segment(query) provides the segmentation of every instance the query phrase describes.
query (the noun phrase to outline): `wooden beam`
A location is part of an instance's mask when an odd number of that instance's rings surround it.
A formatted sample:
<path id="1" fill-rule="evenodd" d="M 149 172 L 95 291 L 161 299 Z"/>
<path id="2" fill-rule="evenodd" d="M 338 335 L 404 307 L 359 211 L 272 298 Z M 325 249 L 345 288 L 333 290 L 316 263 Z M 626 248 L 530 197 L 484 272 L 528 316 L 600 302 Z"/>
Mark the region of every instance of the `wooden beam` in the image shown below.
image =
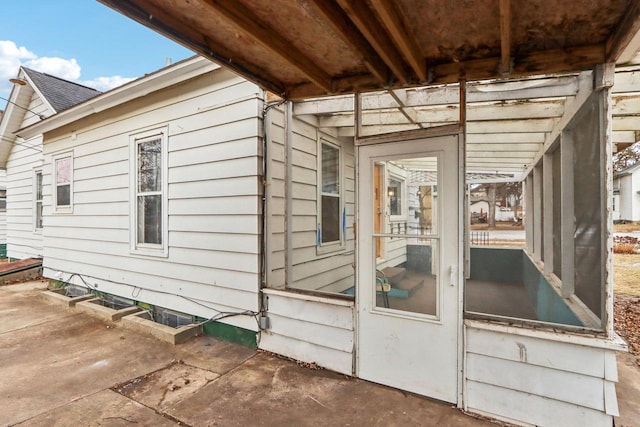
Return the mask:
<path id="1" fill-rule="evenodd" d="M 595 65 L 605 63 L 605 44 L 599 44 L 570 48 L 531 52 L 514 58 L 514 64 L 509 78 L 527 77 L 539 75 L 548 76 L 559 73 L 566 73 L 593 69 Z M 466 76 L 467 83 L 470 87 L 470 97 L 472 81 L 498 79 L 503 77 L 498 73 L 501 57 L 492 58 L 436 65 L 429 68 L 432 79 L 429 84 L 437 85 L 442 84 L 457 83 L 461 76 Z M 334 80 L 334 94 L 351 93 L 356 89 L 362 92 L 372 91 L 381 89 L 374 77 L 370 75 L 366 75 Z M 288 88 L 287 94 L 290 98 L 296 100 L 324 95 L 313 85 L 303 84 Z M 414 83 L 402 85 L 394 83 L 393 87 L 421 86 Z M 352 0 L 337 0 L 340 2 Z"/>
<path id="2" fill-rule="evenodd" d="M 422 54 L 413 35 L 412 35 L 394 1 L 388 0 L 371 0 L 371 4 L 386 27 L 391 37 L 411 66 L 418 79 L 422 82 L 427 82 L 427 74 L 426 59 Z"/>
<path id="3" fill-rule="evenodd" d="M 384 62 L 367 41 L 365 37 L 358 31 L 344 11 L 336 4 L 334 0 L 311 0 L 323 17 L 325 21 L 342 39 L 347 44 L 356 52 L 370 72 L 384 85 L 389 84 L 389 70 Z"/>
<path id="4" fill-rule="evenodd" d="M 281 32 L 262 21 L 248 8 L 238 2 L 217 0 L 197 0 L 202 4 L 213 10 L 222 16 L 268 50 L 280 57 L 297 69 L 307 78 L 326 93 L 331 92 L 332 88 L 331 76 L 318 66 L 287 40 L 281 36 Z"/>
<path id="5" fill-rule="evenodd" d="M 640 49 L 640 0 L 631 0 L 624 17 L 618 25 L 615 31 L 609 38 L 606 43 L 606 62 L 614 62 L 621 64 L 628 62 L 633 59 Z"/>
<path id="6" fill-rule="evenodd" d="M 556 73 L 581 71 L 593 69 L 595 65 L 605 63 L 604 45 L 589 45 L 572 48 L 537 51 L 521 55 L 514 58 L 513 68 L 510 77 L 515 77 L 533 75 L 551 75 Z M 459 80 L 460 75 L 466 75 L 468 81 L 497 78 L 501 77 L 498 72 L 501 57 L 484 59 L 438 65 L 432 67 L 433 84 L 454 83 Z"/>
<path id="7" fill-rule="evenodd" d="M 359 30 L 398 79 L 401 84 L 410 82 L 410 76 L 407 72 L 405 62 L 395 47 L 382 26 L 368 8 L 363 0 L 336 0 L 340 6 Z"/>
<path id="8" fill-rule="evenodd" d="M 583 72 L 580 76 L 580 89 L 574 98 L 565 104 L 565 111 L 563 115 L 559 120 L 555 121 L 553 128 L 548 134 L 544 144 L 536 156 L 533 164 L 529 166 L 525 174 L 529 173 L 543 156 L 560 137 L 575 115 L 590 98 L 593 93 L 593 72 Z"/>
<path id="9" fill-rule="evenodd" d="M 278 78 L 247 64 L 240 64 L 232 59 L 236 56 L 224 46 L 220 45 L 212 46 L 210 40 L 206 39 L 197 29 L 177 19 L 172 15 L 157 7 L 151 2 L 147 4 L 137 4 L 115 0 L 98 0 L 98 1 L 144 26 L 163 35 L 177 43 L 206 57 L 221 65 L 227 66 L 239 74 L 266 89 L 280 95 L 285 94 L 285 87 Z"/>
<path id="10" fill-rule="evenodd" d="M 511 22 L 511 0 L 500 0 L 500 26 L 501 48 L 501 63 L 500 72 L 503 76 L 507 76 L 510 72 L 511 66 Z"/>

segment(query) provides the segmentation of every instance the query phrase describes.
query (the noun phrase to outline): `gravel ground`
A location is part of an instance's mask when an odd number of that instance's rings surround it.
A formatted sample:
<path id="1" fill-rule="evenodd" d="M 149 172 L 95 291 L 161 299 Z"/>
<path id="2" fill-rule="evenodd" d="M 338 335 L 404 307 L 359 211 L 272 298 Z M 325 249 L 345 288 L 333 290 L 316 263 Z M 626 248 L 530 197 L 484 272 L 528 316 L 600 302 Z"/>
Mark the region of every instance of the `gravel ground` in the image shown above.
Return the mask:
<path id="1" fill-rule="evenodd" d="M 640 367 L 640 297 L 622 294 L 617 294 L 614 307 L 615 329 L 618 334 L 629 344 L 629 352 L 636 357 L 636 362 Z"/>

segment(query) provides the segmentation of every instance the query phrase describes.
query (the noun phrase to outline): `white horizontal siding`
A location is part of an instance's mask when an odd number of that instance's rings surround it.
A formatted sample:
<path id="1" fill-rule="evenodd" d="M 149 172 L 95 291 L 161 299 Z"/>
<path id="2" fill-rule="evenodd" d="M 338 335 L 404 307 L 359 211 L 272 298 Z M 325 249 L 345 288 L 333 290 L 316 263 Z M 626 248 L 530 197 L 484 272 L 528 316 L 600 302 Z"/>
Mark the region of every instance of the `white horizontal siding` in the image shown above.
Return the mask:
<path id="1" fill-rule="evenodd" d="M 353 374 L 353 351 L 354 341 L 353 304 L 349 302 L 309 296 L 273 290 L 264 290 L 268 297 L 268 313 L 271 323 L 270 329 L 261 335 L 260 348 L 310 363 L 314 363 L 326 368 L 349 375 Z"/>
<path id="2" fill-rule="evenodd" d="M 42 165 L 41 137 L 37 137 L 27 141 L 22 141 L 19 137 L 16 145 L 12 148 L 7 161 L 7 175 L 6 179 L 7 195 L 6 227 L 7 257 L 21 259 L 42 256 L 42 237 L 41 232 L 35 230 L 34 193 L 34 169 Z M 37 112 L 42 113 L 46 115 L 50 113 L 40 100 Z M 27 118 L 20 127 L 25 126 L 30 123 L 31 119 Z M 39 103 L 32 100 L 32 104 Z"/>
<path id="3" fill-rule="evenodd" d="M 257 115 L 261 104 L 257 87 L 223 70 L 218 70 L 172 88 L 148 95 L 144 102 L 134 101 L 73 124 L 74 136 L 59 130 L 45 145 L 45 200 L 51 202 L 52 155 L 72 150 L 74 157 L 74 214 L 53 214 L 49 209 L 45 216 L 44 249 L 45 275 L 82 283 L 75 272 L 104 291 L 208 318 L 220 312 L 258 311 L 260 211 L 259 207 L 260 121 Z M 130 167 L 129 150 L 130 136 L 141 130 L 168 127 L 168 166 L 168 255 L 163 258 L 130 253 Z M 225 322 L 257 331 L 255 319 L 245 316 L 228 318 Z"/>
<path id="4" fill-rule="evenodd" d="M 465 400 L 468 410 L 515 422 L 544 426 L 567 425 L 611 425 L 613 415 L 617 415 L 614 383 L 617 379 L 613 350 L 510 334 L 498 331 L 482 330 L 466 326 L 466 337 Z"/>
<path id="5" fill-rule="evenodd" d="M 286 250 L 285 235 L 285 152 L 284 143 L 285 139 L 284 114 L 282 108 L 272 108 L 265 118 L 265 138 L 267 142 L 266 151 L 267 165 L 265 173 L 266 182 L 265 195 L 266 204 L 265 208 L 266 222 L 265 227 L 266 239 L 266 287 L 281 289 L 285 287 Z"/>

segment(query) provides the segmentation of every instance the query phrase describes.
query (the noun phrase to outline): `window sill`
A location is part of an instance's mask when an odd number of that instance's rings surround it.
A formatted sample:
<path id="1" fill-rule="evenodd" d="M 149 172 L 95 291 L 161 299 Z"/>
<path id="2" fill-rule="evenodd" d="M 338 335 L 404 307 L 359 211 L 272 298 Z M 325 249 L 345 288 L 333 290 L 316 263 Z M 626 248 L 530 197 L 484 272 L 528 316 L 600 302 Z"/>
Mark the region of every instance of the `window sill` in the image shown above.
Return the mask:
<path id="1" fill-rule="evenodd" d="M 335 243 L 333 244 L 327 244 L 323 246 L 316 246 L 316 255 L 324 255 L 335 254 L 346 251 L 346 245 L 343 243 Z"/>
<path id="2" fill-rule="evenodd" d="M 150 257 L 157 258 L 168 258 L 168 248 L 160 248 L 156 249 L 152 248 L 135 248 L 130 250 L 130 255 L 142 258 L 146 258 Z"/>

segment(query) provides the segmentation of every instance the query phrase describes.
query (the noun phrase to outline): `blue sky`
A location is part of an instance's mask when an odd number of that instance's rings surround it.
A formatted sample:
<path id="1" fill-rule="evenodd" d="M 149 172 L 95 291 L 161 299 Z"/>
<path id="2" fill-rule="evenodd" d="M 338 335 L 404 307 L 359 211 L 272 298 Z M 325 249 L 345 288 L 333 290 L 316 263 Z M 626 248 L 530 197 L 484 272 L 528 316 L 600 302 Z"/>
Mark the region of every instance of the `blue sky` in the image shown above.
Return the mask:
<path id="1" fill-rule="evenodd" d="M 11 89 L 8 79 L 15 76 L 20 65 L 82 83 L 100 90 L 106 90 L 163 67 L 168 56 L 175 62 L 193 55 L 193 53 L 170 40 L 137 23 L 94 0 L 23 0 L 19 1 L 3 1 L 0 16 L 0 96 L 7 97 Z"/>

